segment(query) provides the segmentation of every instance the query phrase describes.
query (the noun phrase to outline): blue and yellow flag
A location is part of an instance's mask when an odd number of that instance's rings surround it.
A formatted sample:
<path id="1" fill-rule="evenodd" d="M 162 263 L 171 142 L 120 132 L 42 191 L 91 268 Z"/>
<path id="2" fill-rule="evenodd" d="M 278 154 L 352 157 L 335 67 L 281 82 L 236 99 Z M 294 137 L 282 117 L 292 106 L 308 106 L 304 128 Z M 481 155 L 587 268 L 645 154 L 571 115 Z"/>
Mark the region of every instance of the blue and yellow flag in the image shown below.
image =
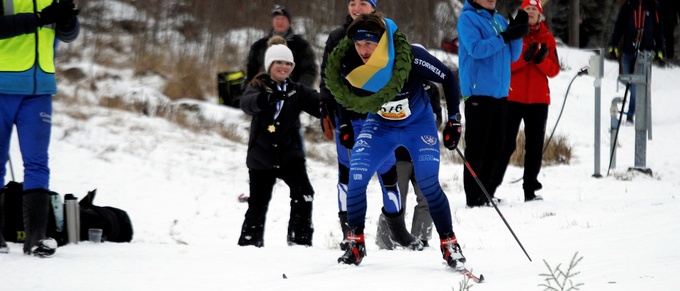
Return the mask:
<path id="1" fill-rule="evenodd" d="M 391 78 L 394 64 L 395 54 L 393 35 L 397 28 L 396 24 L 390 19 L 384 18 L 386 30 L 381 37 L 375 50 L 367 62 L 351 71 L 346 78 L 352 86 L 371 92 L 376 92 L 383 88 L 388 83 Z"/>

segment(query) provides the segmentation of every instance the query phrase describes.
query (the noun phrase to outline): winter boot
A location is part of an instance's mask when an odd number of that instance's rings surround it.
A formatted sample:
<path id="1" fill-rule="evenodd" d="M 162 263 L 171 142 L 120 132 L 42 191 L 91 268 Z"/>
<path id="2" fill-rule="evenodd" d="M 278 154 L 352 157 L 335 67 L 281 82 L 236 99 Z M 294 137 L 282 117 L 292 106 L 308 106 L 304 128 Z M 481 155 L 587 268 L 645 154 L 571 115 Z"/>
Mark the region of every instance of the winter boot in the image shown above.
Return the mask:
<path id="1" fill-rule="evenodd" d="M 460 247 L 454 234 L 450 233 L 451 234 L 447 234 L 442 238 L 440 238 L 440 246 L 443 257 L 449 266 L 457 270 L 463 269 L 465 267 L 464 264 L 466 260 L 462 253 L 461 247 Z"/>
<path id="2" fill-rule="evenodd" d="M 47 258 L 53 256 L 55 253 L 58 245 L 56 240 L 52 238 L 47 238 L 39 241 L 38 242 L 33 249 L 33 255 L 43 258 Z"/>
<path id="3" fill-rule="evenodd" d="M 4 205 L 5 189 L 3 188 L 4 189 L 0 189 L 0 254 L 5 254 L 9 252 L 9 249 L 4 238 Z"/>
<path id="4" fill-rule="evenodd" d="M 312 239 L 314 228 L 312 222 L 312 198 L 308 199 L 291 201 L 291 210 L 288 228 L 287 242 L 289 246 L 296 245 L 312 246 Z"/>
<path id="5" fill-rule="evenodd" d="M 355 231 L 350 231 L 347 236 L 346 239 L 348 246 L 348 248 L 342 256 L 338 258 L 338 263 L 351 264 L 359 265 L 365 256 L 367 256 L 365 246 L 364 233 L 355 233 Z"/>
<path id="6" fill-rule="evenodd" d="M 390 237 L 390 231 L 385 214 L 381 214 L 379 217 L 377 230 L 376 235 L 376 243 L 381 250 L 393 250 L 395 245 Z"/>
<path id="7" fill-rule="evenodd" d="M 543 200 L 542 196 L 538 195 L 535 194 L 535 191 L 542 189 L 542 185 L 539 181 L 535 183 L 528 184 L 526 183 L 523 185 L 524 189 L 524 196 L 525 202 L 536 201 L 541 201 Z"/>
<path id="8" fill-rule="evenodd" d="M 404 211 L 403 207 L 397 214 L 390 214 L 385 212 L 383 207 L 382 212 L 383 214 L 390 233 L 390 237 L 393 242 L 405 248 L 419 251 L 423 250 L 423 245 L 422 241 L 416 238 L 408 232 L 405 225 L 404 216 Z"/>
<path id="9" fill-rule="evenodd" d="M 350 231 L 349 227 L 347 223 L 347 212 L 345 211 L 340 211 L 342 212 L 338 212 L 338 215 L 343 235 L 343 239 L 340 243 L 339 245 L 341 250 L 346 251 L 349 249 L 349 244 L 347 240 L 346 239 Z"/>
<path id="10" fill-rule="evenodd" d="M 244 221 L 238 243 L 239 246 L 247 246 L 264 247 L 263 240 L 264 225 L 255 225 L 248 223 Z"/>
<path id="11" fill-rule="evenodd" d="M 24 230 L 26 234 L 23 250 L 25 254 L 29 255 L 33 254 L 42 257 L 51 256 L 56 249 L 56 242 L 53 249 L 51 243 L 43 244 L 41 242 L 46 239 L 46 234 L 48 221 L 50 198 L 49 192 L 43 189 L 34 189 L 23 192 L 23 216 Z"/>

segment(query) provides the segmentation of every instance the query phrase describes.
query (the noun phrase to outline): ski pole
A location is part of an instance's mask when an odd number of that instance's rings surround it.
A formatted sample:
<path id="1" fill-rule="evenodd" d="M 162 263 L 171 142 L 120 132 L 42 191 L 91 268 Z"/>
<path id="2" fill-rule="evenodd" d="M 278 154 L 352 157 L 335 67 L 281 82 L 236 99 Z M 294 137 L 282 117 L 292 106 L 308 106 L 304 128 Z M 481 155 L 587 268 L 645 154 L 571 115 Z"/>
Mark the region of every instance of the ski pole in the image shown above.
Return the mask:
<path id="1" fill-rule="evenodd" d="M 612 166 L 613 159 L 615 148 L 617 143 L 618 137 L 619 132 L 622 121 L 623 115 L 623 107 L 625 106 L 629 92 L 630 86 L 630 82 L 626 83 L 626 88 L 624 92 L 624 96 L 621 107 L 621 112 L 620 110 L 619 118 L 611 149 L 610 150 L 610 154 L 609 163 L 606 176 L 609 176 L 610 170 Z"/>
<path id="2" fill-rule="evenodd" d="M 477 183 L 487 198 L 493 206 L 507 227 L 518 244 L 531 263 L 532 260 L 529 255 L 508 223 L 487 191 L 463 154 L 460 149 L 456 147 L 456 151 L 463 160 L 466 167 L 470 172 Z"/>

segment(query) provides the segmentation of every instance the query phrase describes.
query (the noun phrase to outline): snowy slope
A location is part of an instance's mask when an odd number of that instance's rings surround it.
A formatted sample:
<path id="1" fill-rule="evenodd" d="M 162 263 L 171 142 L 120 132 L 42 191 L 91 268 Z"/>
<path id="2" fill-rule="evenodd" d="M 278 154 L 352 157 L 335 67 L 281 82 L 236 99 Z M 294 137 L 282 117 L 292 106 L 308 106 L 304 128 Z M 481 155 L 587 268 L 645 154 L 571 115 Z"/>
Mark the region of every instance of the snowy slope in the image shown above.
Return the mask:
<path id="1" fill-rule="evenodd" d="M 378 250 L 374 243 L 375 227 L 381 203 L 376 181 L 370 185 L 367 224 L 368 255 L 360 266 L 337 265 L 336 261 L 341 252 L 336 245 L 341 235 L 337 219 L 336 164 L 310 159 L 307 167 L 316 191 L 314 210 L 314 247 L 288 247 L 285 242 L 288 213 L 288 189 L 282 181 L 276 185 L 268 216 L 264 248 L 238 247 L 236 243 L 247 204 L 237 202 L 237 195 L 248 192 L 248 178 L 245 163 L 246 144 L 223 139 L 216 132 L 187 130 L 158 117 L 57 100 L 55 104 L 51 152 L 52 190 L 83 197 L 88 190 L 99 189 L 95 204 L 115 206 L 128 211 L 136 229 L 132 244 L 105 243 L 96 245 L 87 242 L 61 247 L 51 260 L 22 256 L 20 244 L 10 243 L 10 254 L 0 256 L 0 281 L 7 290 L 439 290 L 456 290 L 463 277 L 445 267 L 438 248 L 428 248 L 421 252 Z M 654 176 L 625 172 L 633 163 L 634 127 L 622 126 L 617 166 L 608 177 L 593 179 L 593 150 L 594 79 L 585 75 L 574 81 L 556 134 L 566 136 L 574 151 L 570 165 L 544 167 L 540 175 L 545 201 L 523 204 L 521 183 L 501 185 L 496 195 L 506 201 L 500 209 L 533 260 L 529 261 L 493 208 L 465 209 L 462 188 L 463 165 L 444 161 L 439 177 L 451 203 L 454 226 L 470 268 L 485 275 L 487 282 L 475 285 L 473 290 L 543 290 L 541 274 L 548 272 L 543 260 L 554 267 L 561 263 L 563 271 L 576 253 L 584 259 L 576 266 L 574 283 L 584 283 L 580 290 L 674 290 L 680 283 L 680 252 L 676 246 L 680 236 L 679 202 L 676 196 L 680 187 L 679 158 L 675 145 L 680 117 L 676 112 L 677 79 L 680 69 L 653 69 L 654 139 L 647 143 L 647 166 L 653 170 Z M 580 68 L 587 65 L 591 52 L 559 48 L 560 58 L 567 70 L 551 81 L 552 97 L 548 130 L 552 130 L 569 82 Z M 616 86 L 617 66 L 607 60 L 603 82 L 601 174 L 605 175 L 608 158 L 609 102 L 613 96 L 623 96 L 623 88 Z M 243 130 L 249 124 L 240 111 L 205 103 L 198 105 L 207 116 Z M 142 81 L 126 77 L 110 87 L 139 93 L 144 98 L 158 98 L 157 89 L 145 88 Z M 14 139 L 11 153 L 15 171 L 21 180 L 20 153 Z M 505 181 L 522 176 L 521 168 L 509 167 Z M 331 143 L 309 146 L 318 151 L 333 151 Z M 416 199 L 411 195 L 406 217 L 410 217 Z M 64 84 L 60 87 L 64 94 L 73 93 L 73 86 Z"/>

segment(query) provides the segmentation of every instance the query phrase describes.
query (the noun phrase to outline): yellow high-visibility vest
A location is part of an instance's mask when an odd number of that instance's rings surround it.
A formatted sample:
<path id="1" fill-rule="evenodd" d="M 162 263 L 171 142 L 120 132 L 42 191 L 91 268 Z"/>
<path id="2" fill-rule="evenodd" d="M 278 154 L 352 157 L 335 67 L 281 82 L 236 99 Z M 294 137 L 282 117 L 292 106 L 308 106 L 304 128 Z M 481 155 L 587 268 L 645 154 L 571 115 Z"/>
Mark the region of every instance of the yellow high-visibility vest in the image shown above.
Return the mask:
<path id="1" fill-rule="evenodd" d="M 54 56 L 55 29 L 54 24 L 48 26 L 38 27 L 35 33 L 25 34 L 5 39 L 0 39 L 0 72 L 20 72 L 27 71 L 37 63 L 42 71 L 49 73 L 55 73 Z M 12 15 L 22 13 L 33 13 L 36 11 L 40 11 L 51 4 L 53 0 L 0 0 L 2 4 L 5 15 Z M 34 11 L 33 3 L 37 3 Z"/>

